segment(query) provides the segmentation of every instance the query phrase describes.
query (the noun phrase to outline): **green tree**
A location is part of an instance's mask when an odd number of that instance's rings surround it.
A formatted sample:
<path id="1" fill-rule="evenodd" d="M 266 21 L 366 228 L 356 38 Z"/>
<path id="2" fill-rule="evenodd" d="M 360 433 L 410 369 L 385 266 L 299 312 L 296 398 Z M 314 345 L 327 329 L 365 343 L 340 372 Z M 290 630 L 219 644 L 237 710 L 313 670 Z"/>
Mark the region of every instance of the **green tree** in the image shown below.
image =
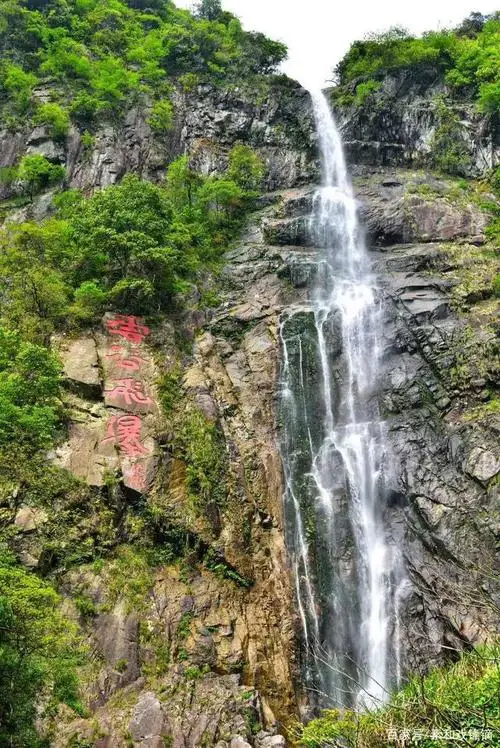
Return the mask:
<path id="1" fill-rule="evenodd" d="M 44 103 L 37 110 L 34 119 L 35 124 L 48 126 L 51 136 L 57 140 L 64 138 L 68 133 L 70 121 L 69 115 L 65 109 L 56 103 Z"/>
<path id="2" fill-rule="evenodd" d="M 53 164 L 45 157 L 39 154 L 25 155 L 21 160 L 18 170 L 18 176 L 30 198 L 32 200 L 36 193 L 52 184 L 62 181 L 66 172 L 62 166 Z"/>
<path id="3" fill-rule="evenodd" d="M 192 206 L 196 195 L 203 182 L 203 180 L 199 174 L 190 168 L 188 155 L 181 156 L 171 163 L 167 171 L 167 195 L 174 206 L 177 210 L 181 210 L 187 206 Z"/>
<path id="4" fill-rule="evenodd" d="M 229 166 L 227 174 L 235 183 L 248 192 L 255 192 L 260 190 L 265 171 L 265 168 L 261 158 L 256 154 L 254 150 L 248 146 L 243 144 L 237 144 L 231 151 L 229 155 Z"/>
<path id="5" fill-rule="evenodd" d="M 18 328 L 24 337 L 35 342 L 47 342 L 55 328 L 65 320 L 67 306 L 71 291 L 64 277 L 64 273 L 68 272 L 73 262 L 67 225 L 64 221 L 49 220 L 39 225 L 27 223 L 18 225 L 9 225 L 0 235 L 0 318 L 6 326 Z"/>
<path id="6" fill-rule="evenodd" d="M 240 186 L 230 179 L 214 178 L 209 178 L 199 190 L 198 197 L 200 203 L 206 211 L 208 220 L 217 227 L 229 226 L 241 216 L 245 202 L 245 192 Z"/>
<path id="7" fill-rule="evenodd" d="M 157 133 L 167 133 L 172 129 L 173 123 L 174 110 L 172 102 L 167 99 L 163 99 L 154 103 L 152 107 L 149 119 L 149 126 Z"/>
<path id="8" fill-rule="evenodd" d="M 438 124 L 430 142 L 432 165 L 443 172 L 457 176 L 466 176 L 471 162 L 469 151 L 465 140 L 462 126 L 459 118 L 452 108 L 440 99 L 437 104 L 436 112 Z"/>
<path id="9" fill-rule="evenodd" d="M 71 221 L 72 242 L 75 248 L 75 259 L 73 282 L 78 285 L 86 281 L 93 282 L 100 280 L 100 289 L 109 292 L 109 297 L 119 307 L 125 296 L 130 299 L 133 294 L 130 283 L 134 281 L 139 303 L 148 299 L 148 308 L 154 308 L 168 302 L 173 286 L 178 257 L 169 237 L 172 220 L 172 207 L 162 189 L 129 174 L 121 183 L 96 193 L 93 197 L 76 205 Z"/>
<path id="10" fill-rule="evenodd" d="M 0 327 L 0 445 L 22 444 L 34 449 L 49 445 L 52 441 L 58 421 L 58 405 L 57 398 L 59 390 L 60 366 L 53 354 L 44 347 L 21 341 L 19 334 Z"/>
<path id="11" fill-rule="evenodd" d="M 222 7 L 221 0 L 202 0 L 196 7 L 196 15 L 201 18 L 211 21 L 217 20 L 221 17 L 223 12 Z"/>
<path id="12" fill-rule="evenodd" d="M 26 72 L 21 66 L 7 62 L 3 68 L 1 79 L 2 86 L 6 91 L 14 106 L 14 112 L 17 114 L 25 114 L 28 109 L 31 102 L 32 91 L 38 80 L 36 75 L 31 72 Z"/>
<path id="13" fill-rule="evenodd" d="M 59 610 L 59 597 L 51 587 L 17 564 L 9 553 L 0 547 L 0 744 L 10 748 L 41 747 L 42 743 L 35 728 L 37 705 L 42 693 L 54 702 L 63 701 L 78 712 L 82 713 L 82 707 L 79 701 L 75 665 L 76 638 L 74 629 L 69 621 L 64 619 Z"/>

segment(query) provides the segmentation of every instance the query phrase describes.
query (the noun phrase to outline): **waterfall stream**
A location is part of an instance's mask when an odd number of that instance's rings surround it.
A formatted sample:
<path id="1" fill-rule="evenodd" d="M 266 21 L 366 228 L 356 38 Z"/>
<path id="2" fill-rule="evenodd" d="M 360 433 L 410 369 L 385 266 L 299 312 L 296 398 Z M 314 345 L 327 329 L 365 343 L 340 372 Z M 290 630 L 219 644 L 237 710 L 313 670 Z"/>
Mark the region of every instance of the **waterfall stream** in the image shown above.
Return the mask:
<path id="1" fill-rule="evenodd" d="M 309 223 L 310 243 L 318 249 L 313 287 L 308 305 L 285 310 L 281 320 L 282 363 L 280 397 L 282 453 L 286 485 L 284 501 L 288 545 L 293 563 L 294 582 L 304 641 L 304 678 L 314 703 L 321 706 L 368 706 L 385 700 L 396 680 L 397 646 L 397 586 L 402 582 L 398 553 L 385 536 L 384 523 L 387 499 L 384 477 L 388 469 L 383 425 L 374 393 L 380 360 L 382 311 L 357 218 L 355 201 L 346 165 L 340 136 L 325 96 L 320 92 L 312 94 L 322 168 L 322 186 L 315 192 Z"/>

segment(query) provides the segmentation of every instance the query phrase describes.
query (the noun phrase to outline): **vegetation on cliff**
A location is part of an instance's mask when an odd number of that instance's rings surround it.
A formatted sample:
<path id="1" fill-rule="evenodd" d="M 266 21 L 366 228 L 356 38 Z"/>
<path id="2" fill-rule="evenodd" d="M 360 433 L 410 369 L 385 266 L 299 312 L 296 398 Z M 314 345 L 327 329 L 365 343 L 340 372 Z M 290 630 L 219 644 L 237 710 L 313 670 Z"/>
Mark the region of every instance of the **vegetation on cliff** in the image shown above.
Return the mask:
<path id="1" fill-rule="evenodd" d="M 170 165 L 165 184 L 158 186 L 129 174 L 119 183 L 86 198 L 77 190 L 65 191 L 55 198 L 58 208 L 55 216 L 39 223 L 8 224 L 0 233 L 0 321 L 9 329 L 17 330 L 28 341 L 45 344 L 54 330 L 93 322 L 107 310 L 144 314 L 153 314 L 172 307 L 174 295 L 195 279 L 200 269 L 213 265 L 236 232 L 260 185 L 263 165 L 248 146 L 238 145 L 230 153 L 228 173 L 220 177 L 202 177 L 190 168 L 187 157 L 181 157 Z"/>
<path id="2" fill-rule="evenodd" d="M 0 743 L 14 747 L 47 745 L 39 735 L 40 721 L 53 719 L 61 702 L 77 716 L 84 713 L 78 694 L 79 645 L 74 626 L 62 613 L 56 577 L 74 567 L 105 558 L 114 570 L 124 567 L 132 585 L 136 578 L 148 586 L 155 566 L 192 551 L 195 540 L 147 506 L 123 508 L 112 478 L 102 491 L 95 491 L 46 462 L 46 452 L 63 436 L 68 415 L 61 389 L 61 365 L 51 348 L 52 334 L 91 328 L 107 310 L 153 316 L 179 311 L 195 285 L 207 278 L 240 228 L 260 189 L 265 170 L 261 160 L 247 145 L 237 143 L 228 155 L 226 173 L 201 177 L 184 155 L 170 163 L 165 180 L 158 185 L 129 174 L 120 183 L 94 193 L 65 189 L 65 169 L 45 155 L 26 152 L 15 166 L 0 169 L 0 183 L 16 196 L 3 204 L 2 219 L 13 209 L 36 203 L 43 191 L 50 190 L 50 215 L 41 221 L 6 222 L 0 232 Z M 133 105 L 146 106 L 152 131 L 162 138 L 171 129 L 175 116 L 173 92 L 192 91 L 201 83 L 228 88 L 254 82 L 261 91 L 286 53 L 286 47 L 259 34 L 245 32 L 236 18 L 222 10 L 219 0 L 203 0 L 194 13 L 178 9 L 170 0 L 128 1 L 9 0 L 0 6 L 0 113 L 2 129 L 14 132 L 40 127 L 54 143 L 64 143 L 73 125 L 81 131 L 83 146 L 92 149 L 94 128 L 106 121 L 116 125 Z M 224 487 L 218 480 L 219 438 L 216 427 L 193 418 L 183 432 L 191 493 L 217 503 Z M 41 517 L 36 560 L 20 550 L 25 510 L 28 526 Z M 198 553 L 207 568 L 240 582 L 238 575 L 204 547 Z M 72 598 L 81 622 L 90 621 L 97 611 L 90 597 L 83 594 Z M 125 583 L 116 593 L 126 594 Z"/>
<path id="3" fill-rule="evenodd" d="M 457 29 L 427 32 L 421 37 L 412 36 L 404 29 L 396 27 L 384 33 L 371 35 L 364 40 L 355 42 L 334 70 L 339 87 L 338 94 L 342 101 L 363 104 L 368 96 L 379 89 L 385 76 L 405 71 L 417 82 L 445 82 L 451 93 L 475 100 L 479 111 L 498 117 L 500 110 L 500 19 L 497 13 L 487 18 L 473 12 Z"/>
<path id="4" fill-rule="evenodd" d="M 330 710 L 297 731 L 298 744 L 307 748 L 321 748 L 325 746 L 350 746 L 360 748 L 373 748 L 416 743 L 424 748 L 437 748 L 443 745 L 467 745 L 495 747 L 500 745 L 500 709 L 498 695 L 500 691 L 500 648 L 496 646 L 483 646 L 466 654 L 454 665 L 432 671 L 427 677 L 415 677 L 405 689 L 393 696 L 388 706 L 361 714 L 348 710 L 344 711 Z"/>
<path id="5" fill-rule="evenodd" d="M 255 32 L 245 32 L 237 18 L 221 9 L 220 2 L 202 2 L 194 15 L 188 11 L 177 8 L 171 0 L 155 0 L 145 3 L 138 0 L 91 0 L 87 2 L 60 0 L 9 0 L 0 6 L 0 101 L 7 124 L 14 128 L 30 117 L 34 123 L 49 127 L 56 137 L 65 136 L 71 120 L 89 131 L 102 117 L 115 117 L 145 96 L 156 102 L 152 115 L 155 126 L 168 129 L 172 114 L 169 99 L 174 81 L 188 90 L 205 81 L 226 86 L 274 71 L 286 55 L 286 47 Z M 41 85 L 51 101 L 39 101 L 34 92 Z"/>

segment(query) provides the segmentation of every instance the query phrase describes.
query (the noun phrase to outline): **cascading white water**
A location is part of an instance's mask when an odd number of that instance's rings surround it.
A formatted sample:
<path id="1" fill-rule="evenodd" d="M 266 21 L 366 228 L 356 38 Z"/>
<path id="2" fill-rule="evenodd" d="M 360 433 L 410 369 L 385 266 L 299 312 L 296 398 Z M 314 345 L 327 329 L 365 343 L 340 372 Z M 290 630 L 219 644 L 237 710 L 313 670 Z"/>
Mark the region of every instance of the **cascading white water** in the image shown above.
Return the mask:
<path id="1" fill-rule="evenodd" d="M 292 553 L 296 592 L 304 636 L 306 685 L 318 695 L 316 701 L 322 705 L 356 705 L 362 707 L 385 700 L 395 680 L 388 663 L 391 651 L 396 662 L 394 590 L 400 581 L 398 554 L 386 540 L 383 517 L 386 506 L 384 483 L 384 429 L 373 393 L 380 355 L 381 310 L 357 218 L 355 201 L 336 124 L 323 93 L 312 93 L 324 184 L 316 191 L 309 223 L 311 241 L 319 252 L 310 306 L 290 310 L 282 317 L 281 336 L 283 355 L 281 402 L 282 426 L 282 451 L 286 482 L 285 507 L 289 547 Z"/>

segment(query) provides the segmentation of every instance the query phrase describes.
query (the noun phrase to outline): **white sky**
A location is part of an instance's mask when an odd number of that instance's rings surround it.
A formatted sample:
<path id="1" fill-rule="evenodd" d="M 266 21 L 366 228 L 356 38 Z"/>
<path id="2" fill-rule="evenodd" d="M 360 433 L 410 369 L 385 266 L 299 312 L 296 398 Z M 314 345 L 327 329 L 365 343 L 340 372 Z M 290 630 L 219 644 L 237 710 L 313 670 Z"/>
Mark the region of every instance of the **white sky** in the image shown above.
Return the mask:
<path id="1" fill-rule="evenodd" d="M 366 33 L 385 30 L 391 26 L 403 26 L 414 33 L 457 24 L 472 11 L 493 12 L 499 3 L 483 0 L 481 5 L 474 0 L 370 0 L 288 0 L 222 0 L 224 9 L 233 13 L 241 19 L 246 30 L 261 31 L 272 38 L 285 42 L 289 49 L 289 58 L 283 68 L 286 73 L 309 87 L 321 86 L 330 78 L 333 67 L 341 58 L 354 40 L 363 38 Z M 190 8 L 194 5 L 193 0 L 174 0 L 178 6 Z"/>

